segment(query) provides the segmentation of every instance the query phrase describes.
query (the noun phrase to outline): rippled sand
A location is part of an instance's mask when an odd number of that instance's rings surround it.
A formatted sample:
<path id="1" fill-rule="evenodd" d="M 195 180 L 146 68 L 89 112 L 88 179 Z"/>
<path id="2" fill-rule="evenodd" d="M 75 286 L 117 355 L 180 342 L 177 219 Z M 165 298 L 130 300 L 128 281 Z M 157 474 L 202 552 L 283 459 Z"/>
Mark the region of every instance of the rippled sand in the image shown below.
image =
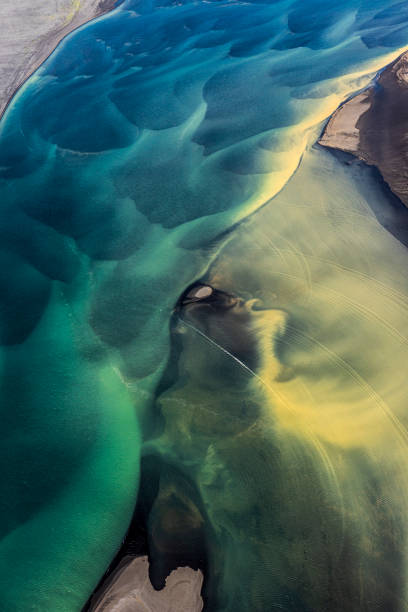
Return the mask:
<path id="1" fill-rule="evenodd" d="M 247 580 L 259 597 L 258 610 L 265 609 L 270 601 L 281 601 L 265 584 L 271 570 L 287 585 L 289 575 L 292 597 L 303 595 L 293 609 L 324 610 L 330 596 L 330 610 L 371 610 L 373 600 L 380 610 L 404 610 L 407 604 L 406 580 L 407 466 L 407 422 L 406 403 L 408 384 L 403 365 L 407 362 L 408 286 L 406 273 L 408 256 L 406 248 L 380 225 L 371 209 L 374 203 L 383 211 L 391 225 L 396 220 L 387 194 L 371 168 L 343 163 L 317 147 L 307 152 L 298 171 L 279 196 L 240 227 L 211 270 L 211 283 L 260 300 L 253 317 L 262 352 L 259 366 L 249 387 L 262 406 L 259 415 L 248 428 L 210 444 L 201 473 L 203 495 L 216 513 L 216 524 L 229 533 L 230 563 L 236 572 L 248 573 L 247 550 L 254 548 L 253 576 Z M 238 511 L 229 501 L 245 496 L 247 505 Z M 245 446 L 248 464 L 235 462 Z M 243 556 L 235 558 L 237 541 Z M 280 312 L 283 324 L 275 326 Z M 217 489 L 212 488 L 213 478 L 218 480 Z M 248 497 L 248 482 L 253 493 Z M 257 524 L 250 521 L 257 514 Z"/>

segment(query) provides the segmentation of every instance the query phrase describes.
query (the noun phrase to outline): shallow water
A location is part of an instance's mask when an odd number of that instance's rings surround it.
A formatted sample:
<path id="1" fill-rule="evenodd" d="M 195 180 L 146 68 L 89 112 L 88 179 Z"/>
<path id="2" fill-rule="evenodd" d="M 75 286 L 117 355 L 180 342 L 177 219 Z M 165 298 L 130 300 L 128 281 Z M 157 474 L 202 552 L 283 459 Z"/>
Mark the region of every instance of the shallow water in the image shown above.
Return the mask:
<path id="1" fill-rule="evenodd" d="M 6 610 L 79 610 L 118 549 L 136 501 L 142 436 L 151 438 L 155 429 L 154 392 L 169 359 L 169 318 L 179 296 L 190 283 L 204 274 L 227 238 L 223 233 L 278 193 L 295 170 L 308 143 L 314 140 L 321 123 L 347 95 L 364 86 L 375 72 L 408 45 L 408 13 L 403 3 L 346 1 L 333 7 L 322 1 L 251 3 L 208 2 L 178 4 L 125 1 L 116 11 L 72 33 L 19 92 L 1 122 L 0 156 L 1 309 L 0 313 L 4 462 L 8 467 L 2 481 L 0 566 L 2 607 Z M 297 184 L 298 193 L 311 193 L 327 218 L 335 219 L 332 259 L 327 263 L 325 227 L 308 223 L 305 231 L 295 213 L 293 235 L 315 247 L 314 257 L 323 259 L 315 319 L 337 328 L 338 314 L 333 307 L 375 287 L 377 314 L 367 316 L 372 325 L 385 325 L 396 339 L 383 374 L 393 392 L 400 371 L 391 366 L 399 356 L 402 324 L 396 304 L 406 299 L 400 274 L 406 252 L 394 241 L 392 272 L 367 261 L 382 254 L 380 246 L 366 254 L 374 234 L 389 237 L 369 213 L 372 234 L 361 234 L 351 225 L 358 248 L 341 250 L 343 235 L 337 228 L 343 214 L 332 196 L 348 188 L 353 203 L 357 192 L 333 167 L 324 176 L 334 172 L 335 181 L 320 189 L 300 171 L 279 198 Z M 267 241 L 283 268 L 280 279 L 295 277 L 284 289 L 287 298 L 278 300 L 279 308 L 297 309 L 299 294 L 310 295 L 311 271 L 300 246 L 285 252 L 282 219 Z M 365 371 L 356 375 L 354 362 L 345 367 L 334 352 L 333 369 L 319 385 L 319 403 L 340 386 L 343 394 L 330 401 L 347 402 L 350 411 L 364 389 L 368 399 L 383 393 L 362 383 L 374 367 L 374 348 L 366 362 L 362 346 L 356 352 Z M 289 443 L 285 461 L 315 463 L 316 437 L 323 435 L 325 444 L 351 445 L 358 433 L 322 424 L 315 414 L 315 399 L 309 398 L 307 412 L 297 407 L 289 416 L 279 407 L 283 425 L 302 437 L 305 414 L 312 415 L 313 445 L 298 455 Z M 257 375 L 264 379 L 287 359 L 287 380 L 297 368 L 318 379 L 324 366 L 314 336 L 294 326 L 295 362 L 281 341 L 277 363 L 256 363 Z M 243 267 L 229 289 L 252 297 L 270 282 L 254 237 L 255 261 L 247 257 L 253 247 L 238 247 L 221 279 L 224 287 L 237 259 Z M 261 481 L 238 499 L 231 480 L 230 511 L 241 515 L 242 544 L 253 497 L 263 485 Z M 237 609 L 230 592 L 238 574 L 226 559 L 218 609 Z M 288 585 L 277 579 L 273 587 L 278 606 L 318 606 L 297 593 L 289 604 Z M 265 604 L 264 592 L 271 598 L 269 573 L 242 601 L 253 610 Z M 242 377 L 242 367 L 227 360 L 224 394 Z M 332 288 L 333 270 L 357 265 L 363 269 Z M 247 448 L 228 457 L 240 472 L 252 453 L 252 442 L 246 440 Z M 297 405 L 304 386 L 288 381 L 289 402 Z M 395 300 L 390 307 L 382 296 L 389 290 L 382 274 L 391 274 Z M 190 445 L 179 462 L 197 461 L 203 450 Z M 248 425 L 261 408 L 251 400 L 242 419 Z M 353 309 L 336 333 L 342 336 L 356 323 Z M 209 405 L 218 385 L 214 370 L 208 369 Z M 217 503 L 211 497 L 207 511 L 210 523 L 216 526 Z M 260 564 L 262 555 L 253 548 L 250 569 Z M 240 559 L 242 547 L 237 545 L 238 553 L 227 546 L 225 554 Z M 293 209 L 287 203 L 281 218 L 288 223 Z M 372 311 L 371 297 L 361 308 L 365 314 Z M 387 400 L 375 400 L 380 415 Z M 255 427 L 254 440 L 267 435 Z M 214 436 L 210 418 L 207 436 Z M 223 574 L 217 561 L 214 572 Z M 297 281 L 298 269 L 306 273 Z M 217 413 L 213 426 L 219 428 Z"/>
<path id="2" fill-rule="evenodd" d="M 275 199 L 238 228 L 209 271 L 208 279 L 213 285 L 236 293 L 249 301 L 252 329 L 258 349 L 258 362 L 252 373 L 214 347 L 220 335 L 214 323 L 209 329 L 202 314 L 196 318 L 201 333 L 179 321 L 177 330 L 182 339 L 177 381 L 158 398 L 165 421 L 163 435 L 151 445 L 166 461 L 182 466 L 199 490 L 206 518 L 213 531 L 207 535 L 209 546 L 210 584 L 217 583 L 217 604 L 207 609 L 238 610 L 373 610 L 405 610 L 407 605 L 406 579 L 407 461 L 406 375 L 401 367 L 407 359 L 408 288 L 406 270 L 408 255 L 406 248 L 379 224 L 371 207 L 382 210 L 389 223 L 400 220 L 387 193 L 381 191 L 374 169 L 342 162 L 316 146 L 306 153 L 296 174 Z"/>

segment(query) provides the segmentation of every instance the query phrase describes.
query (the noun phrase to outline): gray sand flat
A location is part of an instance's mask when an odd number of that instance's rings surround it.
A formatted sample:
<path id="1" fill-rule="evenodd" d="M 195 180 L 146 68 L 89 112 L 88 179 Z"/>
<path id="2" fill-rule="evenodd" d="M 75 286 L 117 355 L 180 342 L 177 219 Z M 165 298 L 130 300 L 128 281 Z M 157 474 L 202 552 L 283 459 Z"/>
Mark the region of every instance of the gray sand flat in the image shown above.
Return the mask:
<path id="1" fill-rule="evenodd" d="M 64 36 L 84 23 L 112 9 L 116 0 L 0 0 L 0 116 L 2 115 L 9 100 L 24 81 L 35 71 L 54 49 Z"/>
<path id="2" fill-rule="evenodd" d="M 196 571 L 188 567 L 176 568 L 166 580 L 166 586 L 160 591 L 155 591 L 150 582 L 148 574 L 149 563 L 147 556 L 134 558 L 128 557 L 123 559 L 119 568 L 108 580 L 109 584 L 106 589 L 90 607 L 90 612 L 201 612 L 203 608 L 203 601 L 200 595 L 203 582 L 203 575 L 201 571 Z"/>

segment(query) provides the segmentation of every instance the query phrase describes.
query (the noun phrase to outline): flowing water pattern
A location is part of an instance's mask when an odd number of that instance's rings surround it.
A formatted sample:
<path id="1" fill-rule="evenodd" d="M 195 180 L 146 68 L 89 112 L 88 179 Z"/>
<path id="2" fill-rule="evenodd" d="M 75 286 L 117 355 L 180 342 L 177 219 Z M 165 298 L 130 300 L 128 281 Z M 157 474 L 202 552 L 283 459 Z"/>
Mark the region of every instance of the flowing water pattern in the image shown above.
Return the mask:
<path id="1" fill-rule="evenodd" d="M 155 499 L 149 508 L 152 556 L 172 534 L 154 538 L 170 505 L 186 508 L 185 531 L 202 527 L 206 557 L 204 598 L 208 611 L 391 611 L 407 609 L 407 436 L 405 418 L 408 292 L 406 247 L 382 227 L 372 209 L 394 217 L 388 193 L 370 168 L 347 164 L 314 146 L 324 121 L 345 98 L 368 84 L 376 72 L 408 47 L 408 6 L 389 0 L 272 0 L 264 2 L 125 0 L 116 10 L 70 34 L 14 98 L 0 124 L 0 294 L 2 445 L 0 574 L 2 611 L 80 611 L 117 551 L 135 509 L 142 465 L 141 500 L 146 494 L 146 483 L 161 471 Z M 173 312 L 179 297 L 193 282 L 204 278 L 229 296 L 216 307 L 186 301 Z"/>

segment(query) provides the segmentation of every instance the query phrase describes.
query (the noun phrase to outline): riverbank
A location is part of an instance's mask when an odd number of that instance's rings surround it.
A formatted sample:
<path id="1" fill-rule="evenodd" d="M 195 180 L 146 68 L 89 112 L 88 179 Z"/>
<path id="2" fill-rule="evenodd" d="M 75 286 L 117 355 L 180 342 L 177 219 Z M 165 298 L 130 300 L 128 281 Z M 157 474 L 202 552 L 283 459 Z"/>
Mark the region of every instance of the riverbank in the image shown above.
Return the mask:
<path id="1" fill-rule="evenodd" d="M 391 190 L 404 204 L 408 207 L 408 184 L 406 178 L 408 174 L 408 146 L 407 142 L 408 124 L 408 52 L 405 52 L 380 73 L 373 86 L 353 97 L 340 107 L 330 119 L 319 141 L 322 146 L 350 153 L 376 167 Z"/>
<path id="2" fill-rule="evenodd" d="M 17 3 L 12 0 L 3 0 L 0 9 L 0 18 L 2 25 L 0 36 L 0 118 L 16 92 L 21 86 L 52 52 L 63 38 L 75 29 L 97 17 L 112 10 L 118 4 L 117 0 L 58 0 L 54 3 L 25 0 Z"/>

